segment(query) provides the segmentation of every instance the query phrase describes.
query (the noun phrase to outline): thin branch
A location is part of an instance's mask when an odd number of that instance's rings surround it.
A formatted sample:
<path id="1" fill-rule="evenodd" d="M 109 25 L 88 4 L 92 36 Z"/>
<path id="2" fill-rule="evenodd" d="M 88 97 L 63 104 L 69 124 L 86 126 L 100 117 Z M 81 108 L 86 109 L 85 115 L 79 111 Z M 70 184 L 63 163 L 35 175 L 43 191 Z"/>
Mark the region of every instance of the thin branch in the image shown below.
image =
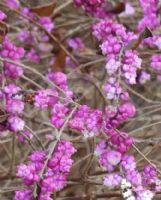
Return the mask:
<path id="1" fill-rule="evenodd" d="M 49 154 L 47 156 L 46 160 L 42 169 L 39 175 L 40 175 L 40 178 L 43 179 L 44 173 L 46 169 L 48 163 L 52 156 L 56 146 L 59 141 L 62 134 L 69 120 L 72 116 L 76 109 L 77 109 L 78 105 L 76 105 L 66 119 L 64 123 L 64 124 L 60 130 L 57 134 L 57 139 L 50 144 L 49 149 Z M 35 187 L 34 194 L 35 198 L 38 196 L 37 191 L 37 187 Z"/>
<path id="2" fill-rule="evenodd" d="M 19 10 L 8 7 L 9 6 L 5 4 L 0 2 L 0 6 L 1 6 L 13 11 L 14 12 L 18 15 L 21 16 L 26 19 L 30 22 L 35 25 L 39 28 L 43 30 L 54 42 L 58 44 L 63 51 L 69 56 L 76 65 L 78 65 L 78 63 L 77 59 L 74 58 L 72 54 L 71 56 L 71 54 L 65 47 L 54 35 L 49 32 L 41 25 L 37 22 L 35 21 L 31 18 L 20 11 Z"/>
<path id="3" fill-rule="evenodd" d="M 63 4 L 61 5 L 53 11 L 52 17 L 53 17 L 61 11 L 68 6 L 73 3 L 73 0 L 69 0 L 67 1 Z"/>

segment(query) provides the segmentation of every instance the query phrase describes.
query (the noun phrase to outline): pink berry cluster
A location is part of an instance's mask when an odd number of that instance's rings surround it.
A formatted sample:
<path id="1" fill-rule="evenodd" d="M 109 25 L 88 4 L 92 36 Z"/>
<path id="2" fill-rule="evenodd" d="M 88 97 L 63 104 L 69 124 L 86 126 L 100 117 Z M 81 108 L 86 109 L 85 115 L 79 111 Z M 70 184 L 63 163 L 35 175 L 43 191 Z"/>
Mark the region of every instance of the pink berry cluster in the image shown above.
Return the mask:
<path id="1" fill-rule="evenodd" d="M 6 19 L 7 18 L 6 14 L 2 11 L 0 9 L 0 20 L 2 21 Z"/>
<path id="2" fill-rule="evenodd" d="M 52 72 L 48 74 L 49 81 L 50 80 L 62 90 L 58 92 L 60 93 L 63 92 L 62 99 L 59 99 L 61 100 L 54 103 L 52 101 L 51 118 L 51 123 L 57 128 L 61 128 L 63 125 L 65 121 L 66 115 L 67 117 L 70 111 L 70 102 L 71 102 L 73 97 L 73 93 L 69 88 L 67 82 L 67 78 L 65 74 L 61 72 L 52 73 Z"/>
<path id="3" fill-rule="evenodd" d="M 124 91 L 120 84 L 118 82 L 116 78 L 112 77 L 110 77 L 104 85 L 103 87 L 104 91 L 106 94 L 106 98 L 110 100 L 115 100 L 120 99 L 124 101 L 129 99 L 129 97 L 128 93 Z"/>
<path id="4" fill-rule="evenodd" d="M 2 46 L 1 44 L 0 56 L 4 58 L 7 58 L 13 61 L 19 62 L 22 57 L 23 57 L 25 52 L 23 48 L 21 47 L 19 47 L 15 46 L 7 37 L 3 40 Z M 22 68 L 17 65 L 6 62 L 4 62 L 4 72 L 5 76 L 15 79 L 19 77 L 23 74 L 23 72 Z"/>
<path id="5" fill-rule="evenodd" d="M 120 124 L 132 117 L 134 117 L 136 112 L 135 107 L 131 102 L 127 101 L 128 102 L 124 102 L 118 106 L 114 106 L 110 105 L 106 107 L 105 112 L 104 121 L 105 119 L 105 128 L 104 128 L 108 135 L 108 131 L 114 128 L 120 127 L 119 126 Z"/>
<path id="6" fill-rule="evenodd" d="M 102 21 L 98 23 L 93 26 L 93 35 L 102 43 L 100 46 L 102 53 L 106 56 L 107 60 L 106 68 L 109 75 L 112 76 L 117 72 L 118 76 L 123 77 L 128 84 L 136 84 L 137 72 L 137 70 L 141 68 L 141 64 L 142 60 L 139 57 L 137 52 L 132 50 L 126 50 L 128 43 L 132 40 L 136 38 L 136 35 L 131 32 L 128 32 L 123 25 L 116 23 L 111 20 L 102 20 Z"/>
<path id="7" fill-rule="evenodd" d="M 144 39 L 142 43 L 143 47 L 147 46 L 152 49 L 156 49 L 160 50 L 161 48 L 161 36 L 157 34 L 158 35 L 154 35 L 151 37 L 147 37 L 149 38 Z M 159 74 L 161 70 L 161 58 L 160 54 L 154 54 L 149 58 L 150 62 L 150 66 L 152 70 L 153 69 L 157 76 L 158 81 L 159 79 L 160 74 L 159 76 Z M 144 79 L 146 82 L 146 80 L 150 80 L 150 73 L 145 72 L 147 71 L 142 71 L 142 73 L 140 75 L 141 77 L 139 77 L 139 82 L 144 83 Z M 142 81 L 141 79 L 142 78 Z"/>
<path id="8" fill-rule="evenodd" d="M 39 17 L 37 20 L 37 16 L 33 13 L 29 11 L 31 10 L 27 7 L 21 7 L 21 6 L 18 0 L 5 0 L 7 5 L 11 8 L 14 9 L 18 9 L 22 11 L 22 13 L 34 19 L 36 19 L 39 24 L 43 26 L 46 30 L 46 31 L 51 32 L 53 30 L 54 26 L 54 25 L 50 17 L 45 16 Z"/>
<path id="9" fill-rule="evenodd" d="M 3 129 L 8 129 L 14 132 L 18 132 L 24 130 L 25 123 L 21 116 L 23 112 L 25 104 L 24 103 L 22 95 L 18 94 L 20 93 L 22 89 L 18 86 L 12 82 L 7 84 L 1 89 L 0 94 L 0 98 L 3 103 L 4 108 L 3 109 L 4 113 L 5 111 L 7 116 L 6 122 L 5 120 L 2 125 Z M 7 36 L 6 36 L 3 41 L 1 45 L 0 51 L 0 55 L 2 58 L 11 60 L 14 62 L 20 62 L 21 58 L 23 57 L 25 52 L 23 47 L 18 47 L 9 40 Z M 5 61 L 4 60 L 3 65 L 4 73 L 1 74 L 2 78 L 8 80 L 6 79 L 16 80 L 23 75 L 23 69 L 19 66 L 17 64 L 13 64 L 9 62 Z"/>
<path id="10" fill-rule="evenodd" d="M 79 53 L 84 51 L 85 49 L 85 45 L 83 41 L 80 37 L 72 37 L 68 39 L 67 38 L 66 42 L 70 50 L 71 49 L 75 54 L 79 54 Z M 70 68 L 74 68 L 78 67 L 76 65 L 72 60 L 70 56 L 66 56 L 65 65 L 66 67 Z"/>
<path id="11" fill-rule="evenodd" d="M 71 110 L 70 104 L 72 100 L 73 96 L 73 95 L 72 91 L 70 91 L 67 85 L 67 80 L 65 74 L 64 74 L 60 72 L 55 72 L 57 73 L 50 73 L 48 74 L 48 78 L 54 82 L 57 86 L 63 90 L 63 95 L 61 96 L 65 95 L 65 99 L 64 97 L 60 98 L 60 91 L 57 91 L 55 88 L 53 89 L 40 90 L 36 93 L 35 98 L 35 106 L 39 108 L 39 109 L 43 109 L 50 108 L 51 110 L 51 123 L 58 129 L 62 127 L 64 123 L 66 118 L 69 114 Z M 102 113 L 100 110 L 96 109 L 92 109 L 86 105 L 82 105 L 74 112 L 71 118 L 68 122 L 67 125 L 69 128 L 80 132 L 89 137 L 99 134 L 102 127 Z"/>
<path id="12" fill-rule="evenodd" d="M 143 41 L 143 45 L 147 45 L 149 47 L 153 49 L 154 48 L 156 48 L 161 49 L 161 36 L 159 34 L 155 35 L 157 34 L 153 35 L 152 37 L 145 38 Z"/>
<path id="13" fill-rule="evenodd" d="M 20 4 L 18 0 L 5 0 L 6 3 L 10 8 L 17 9 L 19 8 Z"/>
<path id="14" fill-rule="evenodd" d="M 97 10 L 102 4 L 103 2 L 104 4 L 104 0 L 74 0 L 74 4 L 75 2 L 76 6 L 80 6 L 78 7 L 82 6 L 85 11 L 91 13 L 95 13 Z"/>
<path id="15" fill-rule="evenodd" d="M 40 25 L 41 25 L 49 32 L 51 32 L 53 30 L 54 26 L 54 23 L 53 25 L 52 21 L 50 17 L 40 17 L 39 21 L 38 21 Z"/>
<path id="16" fill-rule="evenodd" d="M 39 27 L 36 27 L 31 24 L 30 23 L 30 27 L 27 29 L 25 25 L 27 25 L 28 27 L 28 22 L 25 18 L 24 21 L 24 27 L 21 29 L 17 35 L 17 39 L 20 41 L 22 46 L 27 49 L 25 57 L 32 62 L 39 64 L 40 62 L 40 58 L 42 53 L 47 52 L 49 52 L 51 47 L 48 48 L 47 42 L 49 42 L 49 38 L 47 34 L 43 32 L 40 32 Z M 11 1 L 7 1 L 7 5 L 14 9 L 19 9 L 26 18 L 31 18 L 29 19 L 33 20 L 43 28 L 47 31 L 45 32 L 51 33 L 54 29 L 55 25 L 50 16 L 39 16 L 36 14 L 32 12 L 31 12 L 29 7 L 22 7 L 17 0 L 13 0 Z M 37 33 L 37 32 L 39 32 L 38 36 Z"/>
<path id="17" fill-rule="evenodd" d="M 138 38 L 137 34 L 131 31 L 123 25 L 113 19 L 106 10 L 107 2 L 103 0 L 74 0 L 75 5 L 82 8 L 93 16 L 97 18 L 91 29 L 93 36 L 98 40 L 101 51 L 106 60 L 106 66 L 107 78 L 102 87 L 105 94 L 105 99 L 108 103 L 102 109 L 95 107 L 93 108 L 85 103 L 79 104 L 75 99 L 76 92 L 71 90 L 68 81 L 67 75 L 62 72 L 54 72 L 47 69 L 43 75 L 39 74 L 47 84 L 42 86 L 36 83 L 39 88 L 31 91 L 32 98 L 31 102 L 25 101 L 25 92 L 17 83 L 20 78 L 25 78 L 24 69 L 21 67 L 22 57 L 39 65 L 43 53 L 52 53 L 53 48 L 49 44 L 49 36 L 53 31 L 55 26 L 51 18 L 46 16 L 40 17 L 30 11 L 29 7 L 22 7 L 18 0 L 4 0 L 10 9 L 17 10 L 27 17 L 23 21 L 31 28 L 23 27 L 16 37 L 22 46 L 22 48 L 10 41 L 9 36 L 5 36 L 0 47 L 0 56 L 2 60 L 2 69 L 0 73 L 0 81 L 1 85 L 0 94 L 0 111 L 5 113 L 6 119 L 0 125 L 0 132 L 7 131 L 13 132 L 20 141 L 24 142 L 28 145 L 33 136 L 28 128 L 24 113 L 27 104 L 30 103 L 31 108 L 38 112 L 46 112 L 48 117 L 48 122 L 52 128 L 63 133 L 64 129 L 81 135 L 84 140 L 91 137 L 97 138 L 97 143 L 95 151 L 99 165 L 108 173 L 103 179 L 103 185 L 111 188 L 120 186 L 124 199 L 129 200 L 151 200 L 154 196 L 155 192 L 161 191 L 161 182 L 158 176 L 156 167 L 152 165 L 146 165 L 140 170 L 137 169 L 137 163 L 135 157 L 129 153 L 130 149 L 134 146 L 134 141 L 133 137 L 121 128 L 124 123 L 136 115 L 136 109 L 130 98 L 129 94 L 124 87 L 139 83 L 143 84 L 150 79 L 150 73 L 141 68 L 142 60 L 139 56 L 139 51 L 130 49 L 129 44 Z M 72 155 L 77 151 L 72 143 L 62 139 L 58 139 L 54 141 L 47 141 L 55 144 L 53 152 L 50 152 L 50 146 L 44 150 L 34 150 L 28 158 L 28 163 L 20 163 L 17 167 L 17 175 L 23 182 L 24 189 L 15 191 L 14 200 L 52 200 L 52 194 L 64 188 L 67 184 L 67 180 L 72 167 L 73 162 Z M 137 27 L 140 32 L 147 26 L 154 30 L 159 24 L 159 19 L 157 15 L 158 9 L 158 1 L 154 0 L 140 1 L 144 16 Z M 68 50 L 79 54 L 79 51 L 84 51 L 86 46 L 80 37 L 73 37 L 66 40 Z M 159 73 L 161 70 L 161 56 L 158 54 L 153 54 L 151 58 L 151 67 Z M 142 43 L 142 47 L 145 45 L 161 47 L 160 35 L 145 39 Z M 66 57 L 66 64 L 72 64 L 76 67 L 68 54 Z M 38 27 L 28 24 L 28 17 L 35 21 Z M 0 20 L 6 20 L 6 14 L 0 11 Z M 73 111 L 73 104 L 78 106 Z M 41 26 L 45 31 L 38 30 Z M 34 80 L 30 81 L 35 84 Z"/>
<path id="18" fill-rule="evenodd" d="M 141 200 L 145 199 L 140 195 L 141 191 L 145 193 L 149 191 L 150 194 L 153 194 L 152 197 L 154 196 L 155 192 L 160 191 L 161 183 L 161 182 L 158 178 L 156 168 L 150 165 L 145 166 L 143 170 L 139 172 L 136 168 L 136 161 L 134 157 L 134 156 L 125 153 L 129 149 L 124 149 L 126 148 L 120 149 L 120 146 L 122 144 L 117 142 L 118 148 L 114 150 L 110 149 L 112 144 L 110 140 L 110 143 L 104 140 L 99 140 L 101 141 L 97 144 L 96 151 L 96 155 L 97 155 L 99 159 L 99 163 L 103 168 L 105 170 L 109 172 L 109 174 L 105 176 L 103 181 L 104 185 L 110 188 L 118 187 L 122 184 L 120 183 L 124 180 L 127 180 L 130 184 L 132 192 L 127 195 L 127 194 L 123 193 L 124 198 L 125 197 L 129 197 L 133 192 L 133 199 Z M 126 145 L 130 144 L 129 148 L 130 147 L 132 143 L 129 141 Z M 149 187 L 153 187 L 152 188 L 150 192 Z M 146 199 L 152 199 L 150 197 Z M 117 141 L 116 137 L 114 140 Z M 120 135 L 122 134 L 121 132 Z"/>
<path id="19" fill-rule="evenodd" d="M 23 119 L 21 119 L 21 114 L 23 113 L 24 107 L 24 103 L 21 96 L 21 99 L 18 94 L 17 96 L 16 93 L 20 91 L 21 89 L 17 86 L 13 84 L 9 84 L 9 85 L 4 87 L 3 93 L 3 97 L 1 98 L 5 99 L 6 103 L 5 108 L 6 114 L 7 112 L 9 116 L 7 120 L 7 125 L 10 130 L 14 132 L 23 131 L 25 123 Z"/>
<path id="20" fill-rule="evenodd" d="M 26 56 L 28 60 L 30 60 L 35 63 L 39 64 L 40 62 L 40 56 L 37 51 L 33 48 L 30 48 L 32 49 L 28 51 Z"/>
<path id="21" fill-rule="evenodd" d="M 68 46 L 74 50 L 78 50 L 86 48 L 85 47 L 85 46 L 81 38 L 79 37 L 74 37 L 67 40 L 67 42 Z"/>
<path id="22" fill-rule="evenodd" d="M 159 1 L 157 0 L 149 0 L 143 1 L 145 0 L 139 0 L 139 2 L 143 12 L 143 17 L 139 22 L 138 26 L 138 30 L 140 31 L 144 30 L 145 27 L 150 27 L 148 28 L 154 29 L 159 26 L 160 22 L 159 21 L 158 13 L 159 5 Z"/>
<path id="23" fill-rule="evenodd" d="M 113 8 L 115 4 L 116 3 L 112 4 L 111 3 L 110 1 L 102 0 L 73 0 L 74 4 L 78 7 L 81 7 L 86 13 L 90 13 L 91 14 L 97 18 L 103 19 L 106 18 L 112 18 L 114 16 L 112 12 Z M 126 9 L 125 13 L 128 13 L 129 8 L 125 5 Z"/>
<path id="24" fill-rule="evenodd" d="M 136 162 L 134 157 L 126 153 L 131 148 L 134 143 L 133 139 L 128 133 L 121 131 L 116 130 L 122 123 L 135 115 L 135 107 L 130 101 L 128 93 L 121 88 L 120 80 L 123 78 L 126 84 L 136 84 L 137 82 L 144 83 L 150 79 L 150 75 L 145 71 L 143 69 L 138 77 L 137 71 L 141 69 L 141 64 L 142 60 L 138 57 L 138 52 L 133 50 L 129 50 L 128 47 L 129 42 L 136 39 L 136 35 L 132 32 L 128 32 L 123 25 L 116 23 L 111 20 L 106 19 L 99 22 L 93 26 L 93 34 L 101 43 L 100 47 L 102 51 L 102 54 L 106 56 L 107 60 L 106 68 L 109 77 L 103 88 L 107 95 L 107 99 L 112 100 L 118 100 L 116 106 L 111 106 L 106 107 L 105 117 L 104 124 L 104 133 L 109 137 L 108 141 L 102 140 L 98 143 L 96 149 L 96 153 L 98 156 L 99 164 L 110 174 L 104 177 L 104 184 L 109 187 L 121 186 L 122 181 L 126 180 L 132 188 L 128 193 L 123 193 L 123 197 L 127 198 L 129 200 L 142 199 L 152 199 L 156 190 L 158 181 L 154 181 L 156 185 L 150 192 L 149 186 L 143 183 L 145 177 L 143 172 L 139 172 L 136 168 Z M 159 56 L 152 58 L 153 66 L 159 65 Z M 144 198 L 140 197 L 140 192 L 144 193 Z M 120 169 L 117 173 L 118 166 Z M 145 198 L 148 196 L 150 198 Z"/>
<path id="25" fill-rule="evenodd" d="M 155 54 L 151 57 L 151 67 L 155 70 L 160 72 L 161 70 L 161 55 L 157 54 L 159 55 Z"/>
<path id="26" fill-rule="evenodd" d="M 2 106 L 1 108 L 7 116 L 5 121 L 1 122 L 1 126 L 0 124 L 1 130 L 2 132 L 6 130 L 16 133 L 17 138 L 21 141 L 23 142 L 27 142 L 26 139 L 26 137 L 32 139 L 32 135 L 29 130 L 28 131 L 25 127 L 25 122 L 23 118 L 23 112 L 25 107 L 25 103 L 21 94 L 22 89 L 18 86 L 13 83 L 11 83 L 7 85 L 0 91 L 0 98 L 1 102 L 4 102 L 4 109 Z"/>
<path id="27" fill-rule="evenodd" d="M 31 154 L 28 158 L 30 162 L 27 164 L 20 164 L 17 168 L 17 176 L 21 178 L 22 179 L 24 184 L 28 187 L 28 189 L 16 191 L 15 195 L 14 200 L 22 200 L 26 199 L 30 200 L 34 199 L 33 189 L 36 184 L 38 188 L 37 191 L 37 199 L 40 200 L 48 200 L 52 199 L 50 197 L 53 192 L 60 190 L 65 187 L 67 180 L 68 175 L 70 171 L 73 161 L 71 157 L 76 151 L 72 143 L 69 142 L 64 140 L 60 140 L 62 141 L 59 141 L 50 159 L 48 160 L 43 177 L 41 177 L 41 173 L 45 165 L 45 162 L 47 158 L 47 152 L 43 151 L 36 151 Z"/>
<path id="28" fill-rule="evenodd" d="M 144 84 L 151 79 L 151 74 L 144 70 L 142 70 L 139 75 L 138 80 L 138 81 L 140 84 Z"/>
<path id="29" fill-rule="evenodd" d="M 82 105 L 77 109 L 73 115 L 73 116 L 69 121 L 68 126 L 69 124 L 69 128 L 76 130 L 84 134 L 85 137 L 92 137 L 99 134 L 101 129 L 103 120 L 102 119 L 102 113 L 101 111 L 96 109 L 92 109 L 86 105 Z"/>

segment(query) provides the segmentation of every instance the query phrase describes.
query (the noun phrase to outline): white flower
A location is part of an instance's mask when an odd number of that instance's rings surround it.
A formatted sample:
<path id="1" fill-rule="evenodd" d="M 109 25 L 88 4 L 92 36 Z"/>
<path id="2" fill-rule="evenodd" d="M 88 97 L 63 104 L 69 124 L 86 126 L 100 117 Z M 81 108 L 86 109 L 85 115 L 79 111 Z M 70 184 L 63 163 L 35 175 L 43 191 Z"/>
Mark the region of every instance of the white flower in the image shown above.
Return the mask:
<path id="1" fill-rule="evenodd" d="M 126 180 L 127 179 L 122 179 L 121 184 L 122 194 L 125 200 L 136 200 L 135 196 L 134 195 L 131 187 L 132 187 L 131 183 Z"/>
<path id="2" fill-rule="evenodd" d="M 121 184 L 121 189 L 131 188 L 132 185 L 130 185 L 132 184 L 125 179 L 122 179 Z"/>
<path id="3" fill-rule="evenodd" d="M 124 193 L 123 191 L 123 197 L 126 198 L 133 196 L 133 194 L 131 189 L 127 189 Z"/>
<path id="4" fill-rule="evenodd" d="M 132 196 L 127 199 L 128 200 L 135 200 L 137 199 L 133 196 Z"/>

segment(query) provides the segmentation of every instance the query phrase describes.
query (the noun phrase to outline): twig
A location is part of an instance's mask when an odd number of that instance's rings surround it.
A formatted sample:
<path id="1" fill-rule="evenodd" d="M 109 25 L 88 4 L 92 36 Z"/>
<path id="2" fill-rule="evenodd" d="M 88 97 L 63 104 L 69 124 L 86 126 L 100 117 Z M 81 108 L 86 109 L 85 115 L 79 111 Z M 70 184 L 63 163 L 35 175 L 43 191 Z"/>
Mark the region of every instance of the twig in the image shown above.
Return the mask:
<path id="1" fill-rule="evenodd" d="M 55 9 L 52 15 L 52 17 L 53 17 L 61 11 L 68 6 L 73 3 L 73 0 L 69 0 L 67 1 L 63 4 L 59 6 L 59 7 Z"/>
<path id="2" fill-rule="evenodd" d="M 25 124 L 25 128 L 29 130 L 31 132 L 38 142 L 42 149 L 44 149 L 44 147 L 40 139 L 37 135 L 31 128 L 26 125 Z"/>
<path id="3" fill-rule="evenodd" d="M 43 75 L 33 68 L 18 62 L 13 61 L 9 59 L 0 57 L 0 61 L 7 62 L 13 64 L 14 64 L 28 70 L 42 78 L 42 80 L 43 80 L 48 84 L 51 86 L 55 87 L 56 88 L 61 92 L 64 94 L 65 94 L 64 90 L 63 90 L 51 81 L 49 80 Z M 72 103 L 78 105 L 79 105 L 79 104 L 71 99 L 70 103 Z"/>
<path id="4" fill-rule="evenodd" d="M 161 121 L 157 121 L 159 122 L 152 123 L 148 125 L 143 126 L 139 128 L 133 130 L 128 133 L 131 134 L 132 134 L 142 130 L 146 128 L 148 128 L 155 125 L 161 124 Z"/>
<path id="5" fill-rule="evenodd" d="M 88 62 L 84 64 L 79 65 L 76 69 L 73 70 L 69 73 L 66 75 L 69 77 L 73 75 L 73 73 L 86 67 L 91 65 L 99 63 L 105 61 L 105 58 L 101 58 L 93 61 Z"/>
<path id="6" fill-rule="evenodd" d="M 76 109 L 77 109 L 78 105 L 76 105 L 73 109 L 69 115 L 66 119 L 64 123 L 64 124 L 60 130 L 57 134 L 57 139 L 50 144 L 49 149 L 49 154 L 47 156 L 46 160 L 42 169 L 39 175 L 40 175 L 40 178 L 43 179 L 43 176 L 46 169 L 48 163 L 52 156 L 56 146 L 59 141 L 62 134 L 69 120 L 72 116 Z M 37 187 L 35 187 L 34 194 L 35 198 L 36 197 L 38 196 L 37 191 Z"/>
<path id="7" fill-rule="evenodd" d="M 128 86 L 127 87 L 127 83 L 126 85 L 122 80 L 122 83 L 121 81 L 122 85 L 132 93 L 142 99 L 148 103 L 157 104 L 161 104 L 161 102 L 159 101 L 154 101 L 152 100 L 147 98 L 134 90 Z"/>
<path id="8" fill-rule="evenodd" d="M 12 178 L 13 169 L 14 171 L 15 157 L 15 146 L 16 140 L 15 139 L 15 135 L 13 135 L 12 138 L 12 155 L 11 160 L 10 167 L 8 171 L 8 175 L 9 173 Z"/>
<path id="9" fill-rule="evenodd" d="M 135 144 L 132 144 L 132 147 L 145 159 L 151 166 L 155 167 L 155 166 L 143 153 L 139 150 Z M 125 136 L 121 134 L 121 133 L 118 129 L 114 129 L 118 132 L 116 133 L 119 133 L 121 137 L 125 138 Z M 156 169 L 159 174 L 161 174 L 161 171 L 157 169 Z M 160 121 L 160 123 L 161 123 L 161 122 Z"/>
<path id="10" fill-rule="evenodd" d="M 9 6 L 5 4 L 0 2 L 0 6 L 1 6 L 13 11 L 14 12 L 18 15 L 21 16 L 26 19 L 30 22 L 38 27 L 44 31 L 53 41 L 57 43 L 64 52 L 71 58 L 74 63 L 78 65 L 78 62 L 65 47 L 54 35 L 49 32 L 41 25 L 37 22 L 33 20 L 33 19 L 19 11 L 19 10 L 8 7 Z"/>

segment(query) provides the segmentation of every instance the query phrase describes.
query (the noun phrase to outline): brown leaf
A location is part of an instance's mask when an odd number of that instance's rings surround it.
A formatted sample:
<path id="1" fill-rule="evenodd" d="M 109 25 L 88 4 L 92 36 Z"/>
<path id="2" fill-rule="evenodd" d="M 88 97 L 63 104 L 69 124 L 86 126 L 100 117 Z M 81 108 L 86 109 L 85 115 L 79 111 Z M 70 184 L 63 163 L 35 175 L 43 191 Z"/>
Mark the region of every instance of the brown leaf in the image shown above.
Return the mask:
<path id="1" fill-rule="evenodd" d="M 137 49 L 140 44 L 141 44 L 142 40 L 146 38 L 151 37 L 153 36 L 151 30 L 147 27 L 145 27 L 145 29 L 143 31 L 136 40 L 132 40 L 129 44 L 127 48 L 128 49 L 132 49 L 133 50 Z"/>
<path id="2" fill-rule="evenodd" d="M 65 70 L 66 54 L 64 51 L 58 44 L 54 43 L 54 47 L 53 52 L 55 56 L 54 57 L 54 63 L 51 67 L 51 70 L 54 71 L 59 71 L 63 72 Z M 53 34 L 60 42 L 61 40 L 62 39 L 64 35 L 66 30 L 64 29 L 58 29 L 54 31 Z M 66 43 L 64 42 L 62 42 L 62 45 L 66 46 Z M 52 43 L 54 42 L 52 41 L 51 41 Z"/>
<path id="3" fill-rule="evenodd" d="M 56 55 L 55 61 L 52 67 L 52 71 L 62 71 L 63 72 L 65 68 L 66 54 L 63 49 L 60 48 L 57 54 Z"/>
<path id="4" fill-rule="evenodd" d="M 109 9 L 108 11 L 115 14 L 120 14 L 120 13 L 125 11 L 125 3 L 121 2 L 118 2 L 114 7 Z"/>
<path id="5" fill-rule="evenodd" d="M 2 43 L 4 36 L 8 33 L 9 29 L 6 23 L 2 21 L 0 21 L 0 43 Z"/>
<path id="6" fill-rule="evenodd" d="M 44 6 L 39 6 L 30 8 L 30 11 L 37 14 L 37 15 L 42 16 L 50 16 L 53 12 L 56 6 L 56 4 L 54 0 L 53 2 L 52 2 L 48 4 L 42 5 Z"/>

